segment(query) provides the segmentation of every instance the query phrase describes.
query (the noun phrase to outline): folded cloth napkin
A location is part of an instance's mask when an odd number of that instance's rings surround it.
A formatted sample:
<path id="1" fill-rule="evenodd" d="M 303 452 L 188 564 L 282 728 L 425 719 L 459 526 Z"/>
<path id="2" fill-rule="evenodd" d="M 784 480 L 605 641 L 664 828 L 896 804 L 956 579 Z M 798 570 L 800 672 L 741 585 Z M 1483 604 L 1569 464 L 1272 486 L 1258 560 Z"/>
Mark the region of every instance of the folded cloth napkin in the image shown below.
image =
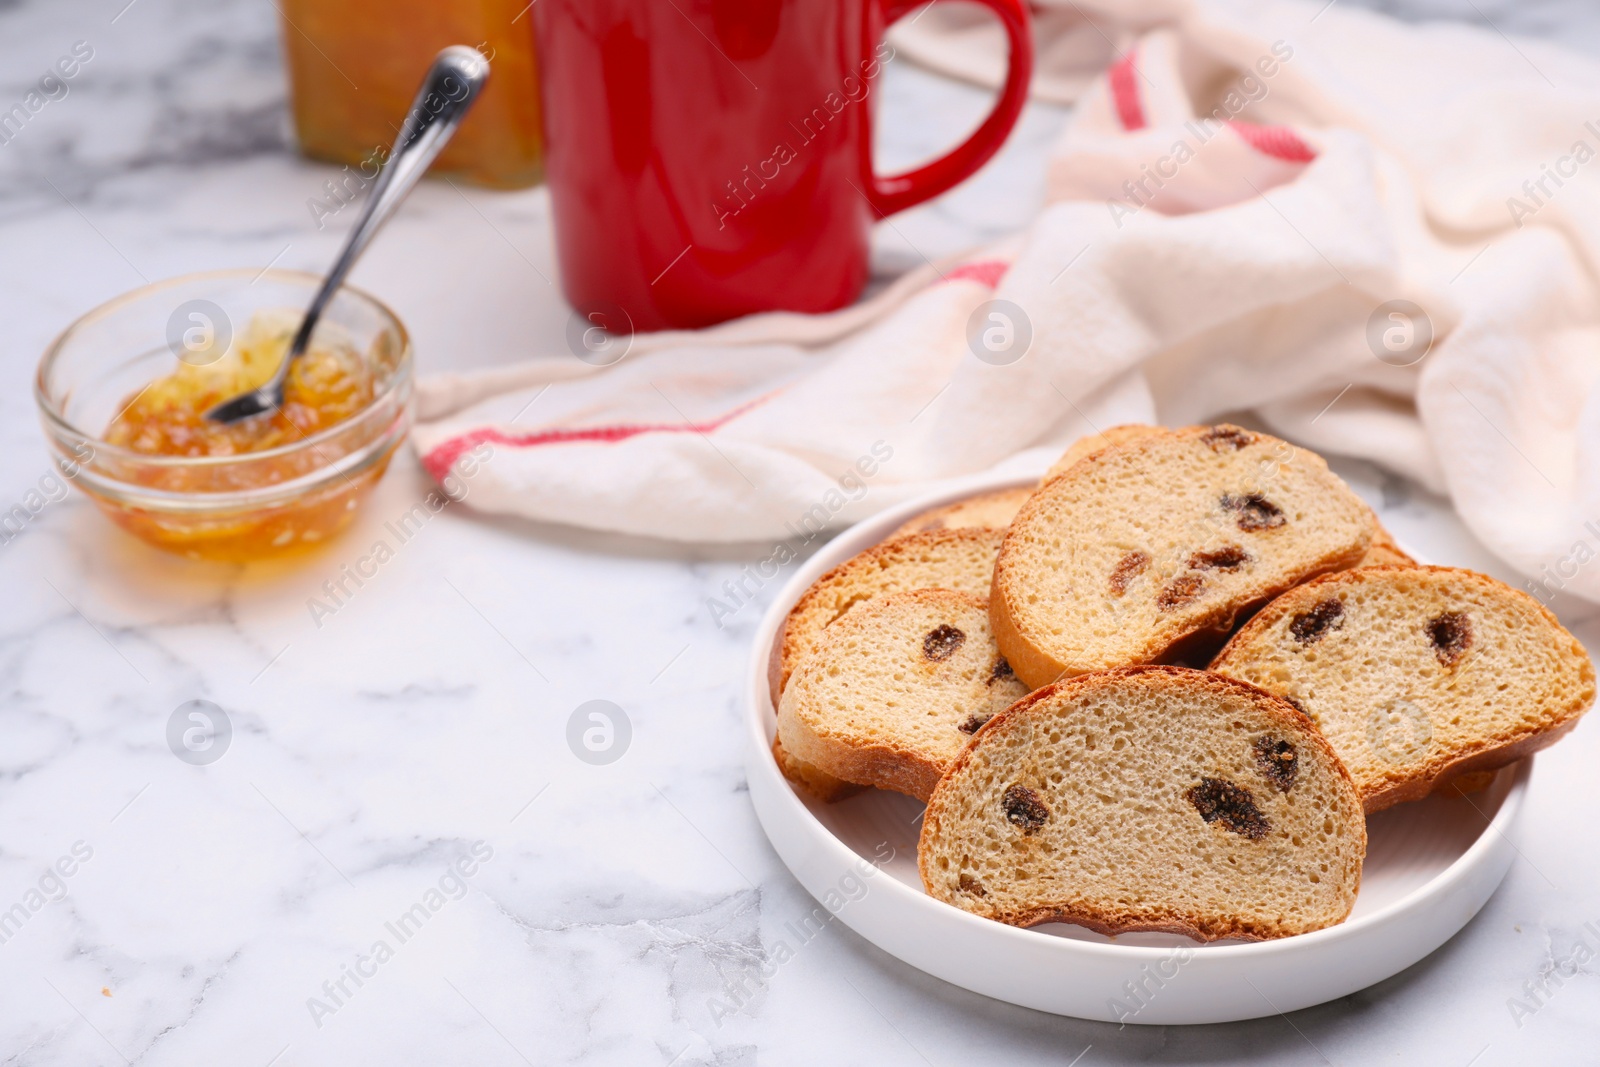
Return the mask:
<path id="1" fill-rule="evenodd" d="M 568 356 L 421 383 L 417 445 L 436 478 L 476 447 L 469 503 L 476 508 L 658 537 L 715 541 L 782 538 L 841 523 L 980 471 L 1038 471 L 1073 438 L 1124 421 L 1187 424 L 1248 410 L 1282 435 L 1327 453 L 1366 458 L 1449 496 L 1476 536 L 1541 587 L 1600 598 L 1600 404 L 1600 65 L 1556 48 L 1459 25 L 1412 26 L 1320 1 L 1225 4 L 1192 0 L 1062 0 L 1039 5 L 1043 86 L 1079 104 L 1049 164 L 1047 206 L 1025 233 L 957 261 L 923 267 L 864 303 L 830 315 L 764 314 L 703 331 L 638 335 L 620 363 L 593 368 Z M 994 79 L 1001 66 L 1000 39 L 937 6 L 896 38 L 903 51 L 975 80 Z"/>

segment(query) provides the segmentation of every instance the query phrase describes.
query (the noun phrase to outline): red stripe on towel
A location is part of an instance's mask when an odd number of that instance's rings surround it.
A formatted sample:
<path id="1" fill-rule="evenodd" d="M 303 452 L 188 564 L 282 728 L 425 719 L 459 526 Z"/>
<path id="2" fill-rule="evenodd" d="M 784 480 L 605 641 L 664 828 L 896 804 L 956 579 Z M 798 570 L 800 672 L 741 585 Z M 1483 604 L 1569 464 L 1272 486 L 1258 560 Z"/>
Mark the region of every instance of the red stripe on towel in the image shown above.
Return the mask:
<path id="1" fill-rule="evenodd" d="M 1010 266 L 1008 262 L 997 260 L 987 260 L 963 264 L 949 271 L 944 277 L 943 281 L 973 280 L 991 289 L 995 288 Z"/>
<path id="2" fill-rule="evenodd" d="M 1266 155 L 1292 163 L 1309 163 L 1317 158 L 1317 153 L 1289 127 L 1260 125 L 1236 120 L 1228 124 L 1249 146 Z"/>
<path id="3" fill-rule="evenodd" d="M 509 434 L 493 427 L 485 427 L 445 440 L 428 452 L 422 459 L 424 467 L 435 480 L 442 481 L 463 453 L 484 442 L 516 448 L 527 448 L 550 444 L 588 443 L 614 443 L 648 433 L 686 433 L 709 434 L 770 399 L 782 390 L 774 390 L 709 421 L 672 424 L 619 424 L 603 426 L 535 431 L 522 434 Z"/>
<path id="4" fill-rule="evenodd" d="M 1112 101 L 1119 120 L 1125 130 L 1133 131 L 1145 128 L 1146 123 L 1137 83 L 1138 74 L 1134 65 L 1136 53 L 1131 50 L 1123 59 L 1109 69 L 1108 78 Z"/>

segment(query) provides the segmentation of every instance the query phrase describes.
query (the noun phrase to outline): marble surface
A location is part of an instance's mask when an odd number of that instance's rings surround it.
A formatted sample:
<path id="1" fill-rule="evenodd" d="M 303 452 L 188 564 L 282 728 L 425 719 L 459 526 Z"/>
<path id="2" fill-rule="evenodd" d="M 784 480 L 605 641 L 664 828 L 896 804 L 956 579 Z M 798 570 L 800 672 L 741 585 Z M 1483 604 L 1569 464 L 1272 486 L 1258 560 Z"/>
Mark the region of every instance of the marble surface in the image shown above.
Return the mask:
<path id="1" fill-rule="evenodd" d="M 690 548 L 477 516 L 454 506 L 431 521 L 334 613 L 314 619 L 309 603 L 429 486 L 409 455 L 389 475 L 354 531 L 306 563 L 241 567 L 196 564 L 161 555 L 116 533 L 79 495 L 49 503 L 0 547 L 0 917 L 23 905 L 0 946 L 0 1064 L 855 1064 L 1557 1064 L 1593 1062 L 1600 1003 L 1600 860 L 1594 828 L 1600 727 L 1590 722 L 1539 761 L 1516 862 L 1502 888 L 1463 933 L 1423 963 L 1357 996 L 1292 1015 L 1212 1028 L 1118 1028 L 1035 1013 L 971 995 L 915 972 L 832 923 L 728 1015 L 715 1007 L 725 985 L 757 973 L 783 925 L 812 907 L 765 841 L 744 794 L 738 685 L 758 615 L 777 583 L 719 626 L 707 601 L 771 546 Z M 249 0 L 10 0 L 0 3 L 0 106 L 7 107 L 78 40 L 94 48 L 80 75 L 0 151 L 0 415 L 0 511 L 23 499 L 48 470 L 29 391 L 36 358 L 54 333 L 91 306 L 146 280 L 209 267 L 279 264 L 317 270 L 330 259 L 341 227 L 318 231 L 306 206 L 332 172 L 291 152 L 272 3 Z M 562 351 L 545 197 L 425 184 L 356 276 L 413 326 L 423 373 Z M 880 278 L 1019 226 L 1040 202 L 1039 160 L 1065 113 L 1035 106 L 1001 158 L 967 186 L 880 229 L 874 261 Z M 880 152 L 889 167 L 930 155 L 985 108 L 983 94 L 897 65 L 885 83 Z M 1431 558 L 1500 572 L 1439 502 L 1365 467 L 1340 468 L 1403 540 Z M 1600 52 L 1600 16 L 1582 2 L 1385 1 L 1406 17 L 1459 17 Z M 198 698 L 221 707 L 233 731 L 226 753 L 203 767 L 176 758 L 167 738 L 173 711 Z M 578 759 L 568 740 L 572 713 L 590 700 L 613 701 L 632 723 L 626 752 L 608 765 Z M 1593 607 L 1562 603 L 1563 618 L 1593 647 L 1600 633 Z"/>

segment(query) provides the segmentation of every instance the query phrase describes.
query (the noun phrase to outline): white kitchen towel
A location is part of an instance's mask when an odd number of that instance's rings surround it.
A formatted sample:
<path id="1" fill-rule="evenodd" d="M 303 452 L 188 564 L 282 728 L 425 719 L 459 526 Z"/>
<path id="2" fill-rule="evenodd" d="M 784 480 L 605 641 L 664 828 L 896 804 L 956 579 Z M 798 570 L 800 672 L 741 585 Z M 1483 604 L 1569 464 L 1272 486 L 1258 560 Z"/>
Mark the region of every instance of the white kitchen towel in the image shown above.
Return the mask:
<path id="1" fill-rule="evenodd" d="M 870 301 L 828 316 L 761 315 L 702 331 L 635 336 L 619 363 L 593 368 L 567 356 L 421 383 L 417 443 L 429 471 L 441 478 L 476 445 L 468 504 L 479 509 L 667 538 L 715 541 L 786 538 L 824 518 L 836 525 L 979 471 L 1040 469 L 1071 439 L 1123 421 L 1187 424 L 1247 410 L 1283 435 L 1327 453 L 1364 457 L 1449 495 L 1476 536 L 1535 581 L 1600 601 L 1600 423 L 1600 65 L 1558 48 L 1461 25 L 1415 26 L 1317 1 L 1225 4 L 1193 0 L 1063 0 L 1040 21 L 1045 84 L 1061 99 L 1075 94 L 1098 37 L 1109 65 L 1091 81 L 1050 162 L 1048 205 L 1025 232 L 997 246 L 910 274 Z M 997 43 L 935 7 L 902 41 L 911 55 L 968 42 L 967 76 L 981 80 L 999 69 Z"/>

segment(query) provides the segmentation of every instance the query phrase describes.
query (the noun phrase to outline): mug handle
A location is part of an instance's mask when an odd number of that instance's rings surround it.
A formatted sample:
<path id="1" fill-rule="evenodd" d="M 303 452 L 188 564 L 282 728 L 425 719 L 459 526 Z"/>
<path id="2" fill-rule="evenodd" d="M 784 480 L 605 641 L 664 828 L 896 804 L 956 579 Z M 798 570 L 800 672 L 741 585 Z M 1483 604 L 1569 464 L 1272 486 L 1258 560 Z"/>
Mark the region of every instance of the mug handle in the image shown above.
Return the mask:
<path id="1" fill-rule="evenodd" d="M 885 177 L 869 173 L 869 201 L 880 217 L 896 213 L 942 193 L 971 175 L 997 152 L 1016 124 L 1026 99 L 1033 66 L 1033 52 L 1029 16 L 1025 0 L 975 0 L 993 11 L 1000 21 L 1009 41 L 1009 62 L 1006 80 L 994 109 L 972 136 L 950 153 L 910 172 Z M 927 0 L 883 0 L 884 27 L 922 7 Z"/>

